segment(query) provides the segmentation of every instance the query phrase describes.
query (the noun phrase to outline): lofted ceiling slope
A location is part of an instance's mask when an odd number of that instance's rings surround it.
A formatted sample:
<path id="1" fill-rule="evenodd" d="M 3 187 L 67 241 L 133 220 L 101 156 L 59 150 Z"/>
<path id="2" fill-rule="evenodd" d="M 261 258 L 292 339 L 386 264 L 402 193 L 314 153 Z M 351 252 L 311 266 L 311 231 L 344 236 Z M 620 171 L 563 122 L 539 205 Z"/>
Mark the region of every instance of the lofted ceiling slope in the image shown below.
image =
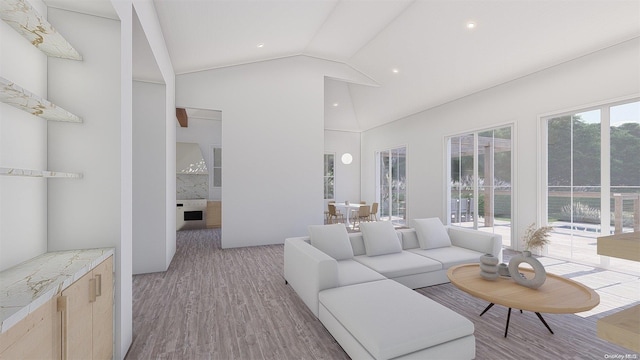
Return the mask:
<path id="1" fill-rule="evenodd" d="M 154 0 L 176 74 L 303 54 L 345 63 L 375 80 L 381 86 L 373 87 L 352 84 L 340 85 L 329 79 L 325 91 L 325 115 L 327 127 L 336 130 L 362 131 L 585 55 L 640 36 L 640 0 L 580 0 L 568 1 L 546 0 L 397 0 L 332 0 L 194 1 Z M 466 26 L 469 22 L 476 24 L 472 30 Z"/>
<path id="2" fill-rule="evenodd" d="M 298 0 L 148 0 L 154 3 L 176 75 L 198 71 L 299 55 L 311 56 L 347 64 L 375 81 L 379 88 L 327 80 L 325 92 L 325 122 L 334 130 L 363 131 L 471 94 L 586 55 L 629 40 L 640 38 L 640 0 Z M 106 0 L 45 0 L 47 5 L 110 17 L 115 15 Z M 466 26 L 469 22 L 476 24 L 472 30 Z M 153 75 L 140 73 L 139 77 L 144 78 Z M 144 63 L 135 68 L 144 69 Z"/>

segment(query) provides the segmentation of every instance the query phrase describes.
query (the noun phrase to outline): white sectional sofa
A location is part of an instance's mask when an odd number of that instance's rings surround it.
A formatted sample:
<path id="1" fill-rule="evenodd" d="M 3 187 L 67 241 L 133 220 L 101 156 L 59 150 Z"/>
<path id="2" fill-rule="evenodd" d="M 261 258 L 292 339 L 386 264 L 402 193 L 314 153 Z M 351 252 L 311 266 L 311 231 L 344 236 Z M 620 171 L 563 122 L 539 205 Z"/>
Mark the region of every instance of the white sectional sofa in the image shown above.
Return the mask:
<path id="1" fill-rule="evenodd" d="M 449 282 L 445 272 L 450 267 L 461 263 L 477 262 L 482 254 L 488 253 L 501 257 L 501 236 L 474 230 L 443 226 L 438 218 L 414 220 L 415 228 L 395 231 L 390 223 L 379 222 L 361 224 L 362 233 L 348 234 L 342 224 L 310 226 L 310 236 L 285 239 L 284 274 L 286 280 L 352 359 L 383 359 L 408 358 L 425 359 L 469 359 L 475 357 L 475 342 L 472 323 L 457 313 L 411 290 L 417 288 Z"/>

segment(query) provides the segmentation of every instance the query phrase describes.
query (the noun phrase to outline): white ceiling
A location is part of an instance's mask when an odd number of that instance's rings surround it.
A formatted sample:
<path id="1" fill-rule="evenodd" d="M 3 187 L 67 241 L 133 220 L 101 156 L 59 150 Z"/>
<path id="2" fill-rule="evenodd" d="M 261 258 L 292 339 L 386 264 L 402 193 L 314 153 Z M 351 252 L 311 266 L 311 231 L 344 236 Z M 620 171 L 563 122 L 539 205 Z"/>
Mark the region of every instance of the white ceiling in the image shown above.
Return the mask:
<path id="1" fill-rule="evenodd" d="M 179 74 L 297 55 L 307 55 L 344 63 L 368 76 L 382 86 L 374 87 L 328 81 L 325 91 L 325 115 L 327 128 L 352 131 L 362 131 L 585 55 L 640 36 L 640 0 L 325 0 L 153 0 L 175 72 Z M 96 6 L 106 1 L 46 0 L 47 5 L 59 7 Z M 478 25 L 472 31 L 465 26 L 471 20 Z M 110 17 L 107 9 L 91 9 Z"/>
<path id="2" fill-rule="evenodd" d="M 524 76 L 630 39 L 640 35 L 640 0 L 474 0 L 470 1 L 434 0 L 399 1 L 383 0 L 258 0 L 238 1 L 218 0 L 198 1 L 154 0 L 174 68 L 177 74 L 301 54 L 343 62 L 377 81 L 382 86 L 372 87 L 350 84 L 346 87 L 330 82 L 326 90 L 325 116 L 327 128 L 356 131 L 368 129 L 508 81 Z M 471 30 L 466 27 L 468 21 L 476 22 L 477 27 Z M 339 109 L 342 104 L 351 104 L 354 110 Z"/>

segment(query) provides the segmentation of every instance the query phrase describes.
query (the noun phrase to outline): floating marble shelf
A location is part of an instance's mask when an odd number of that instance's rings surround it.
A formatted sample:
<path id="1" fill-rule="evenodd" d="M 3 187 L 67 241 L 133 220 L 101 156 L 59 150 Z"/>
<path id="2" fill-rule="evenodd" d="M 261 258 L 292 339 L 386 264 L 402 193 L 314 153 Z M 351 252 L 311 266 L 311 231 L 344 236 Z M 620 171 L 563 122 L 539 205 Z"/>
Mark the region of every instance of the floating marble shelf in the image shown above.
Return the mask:
<path id="1" fill-rule="evenodd" d="M 24 0 L 0 0 L 0 17 L 8 24 L 35 46 L 49 56 L 75 60 L 82 60 L 82 56 L 68 43 L 66 39 L 53 28 L 51 24 L 38 13 L 29 3 Z"/>
<path id="2" fill-rule="evenodd" d="M 0 76 L 0 101 L 12 106 L 48 120 L 66 122 L 82 122 L 81 118 L 32 93 L 4 78 Z M 1 3 L 5 0 L 0 0 Z"/>
<path id="3" fill-rule="evenodd" d="M 55 178 L 59 178 L 80 179 L 83 177 L 83 173 L 71 173 L 50 171 L 36 170 L 25 169 L 9 168 L 0 168 L 0 176 L 11 176 L 32 177 Z"/>

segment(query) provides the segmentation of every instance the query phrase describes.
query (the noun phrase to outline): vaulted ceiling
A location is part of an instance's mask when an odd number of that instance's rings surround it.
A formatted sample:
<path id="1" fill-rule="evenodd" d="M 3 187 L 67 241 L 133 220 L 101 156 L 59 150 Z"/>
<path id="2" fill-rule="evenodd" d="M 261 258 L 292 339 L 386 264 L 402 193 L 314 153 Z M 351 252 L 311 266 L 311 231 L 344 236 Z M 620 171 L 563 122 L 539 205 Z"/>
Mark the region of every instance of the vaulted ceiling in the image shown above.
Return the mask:
<path id="1" fill-rule="evenodd" d="M 374 87 L 327 80 L 325 92 L 325 127 L 339 130 L 362 131 L 589 54 L 640 36 L 640 0 L 319 0 L 153 0 L 175 72 L 181 74 L 299 55 L 305 55 L 344 63 L 367 76 L 380 86 Z M 48 4 L 69 0 L 46 0 Z"/>
<path id="2" fill-rule="evenodd" d="M 328 83 L 326 94 L 326 127 L 343 130 L 365 130 L 567 61 L 639 36 L 640 32 L 640 0 L 596 0 L 471 0 L 265 0 L 233 1 L 229 0 L 187 1 L 154 0 L 173 65 L 177 74 L 302 54 L 345 63 L 373 79 L 380 87 L 352 84 Z M 342 109 L 352 103 L 353 109 Z M 467 28 L 471 21 L 475 28 Z"/>

